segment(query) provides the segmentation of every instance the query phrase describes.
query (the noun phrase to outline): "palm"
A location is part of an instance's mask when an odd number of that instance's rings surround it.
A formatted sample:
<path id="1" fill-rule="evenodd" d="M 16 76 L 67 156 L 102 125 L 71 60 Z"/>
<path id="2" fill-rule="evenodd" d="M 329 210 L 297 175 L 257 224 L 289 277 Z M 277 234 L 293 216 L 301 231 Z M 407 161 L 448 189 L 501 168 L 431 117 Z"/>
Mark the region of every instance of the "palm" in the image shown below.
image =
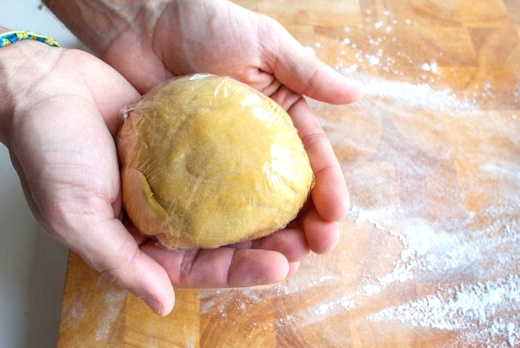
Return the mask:
<path id="1" fill-rule="evenodd" d="M 160 9 L 148 4 L 153 10 L 141 10 L 143 18 L 135 18 L 123 32 L 101 54 L 102 58 L 119 71 L 142 93 L 173 76 L 204 72 L 230 76 L 250 85 L 270 96 L 276 91 L 281 84 L 300 94 L 307 95 L 319 100 L 332 103 L 346 103 L 354 101 L 360 96 L 360 84 L 355 81 L 349 80 L 338 74 L 317 59 L 311 51 L 304 48 L 279 24 L 270 18 L 245 9 L 227 1 L 191 0 L 193 1 L 170 1 Z M 161 12 L 152 19 L 145 16 L 149 12 Z M 128 47 L 139 50 L 139 54 L 128 54 Z"/>
<path id="2" fill-rule="evenodd" d="M 205 3 L 199 1 L 187 2 L 171 2 L 162 10 L 162 14 L 148 30 L 148 35 L 139 36 L 131 30 L 122 34 L 118 40 L 110 45 L 102 58 L 121 71 L 143 93 L 169 77 L 200 72 L 211 72 L 216 74 L 232 76 L 261 89 L 265 88 L 275 77 L 271 74 L 258 76 L 263 64 L 258 54 L 260 49 L 258 38 L 255 33 L 258 27 L 257 18 L 239 7 L 235 7 L 240 13 L 228 11 L 228 4 L 219 1 Z M 121 55 L 122 50 L 137 41 L 142 41 L 138 45 L 147 52 L 139 56 Z M 249 23 L 247 28 L 232 27 L 237 15 L 248 16 L 241 21 Z M 146 72 L 137 75 L 133 69 L 136 63 Z"/>

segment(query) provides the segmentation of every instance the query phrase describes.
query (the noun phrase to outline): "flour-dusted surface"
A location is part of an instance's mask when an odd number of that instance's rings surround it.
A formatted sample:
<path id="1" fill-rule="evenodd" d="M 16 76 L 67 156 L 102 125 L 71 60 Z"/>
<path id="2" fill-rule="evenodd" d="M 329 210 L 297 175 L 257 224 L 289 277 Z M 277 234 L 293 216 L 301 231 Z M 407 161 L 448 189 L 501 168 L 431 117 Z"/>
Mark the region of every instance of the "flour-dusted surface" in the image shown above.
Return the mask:
<path id="1" fill-rule="evenodd" d="M 76 338 L 89 327 L 91 337 L 104 337 L 111 346 L 137 345 L 141 346 L 248 347 L 520 347 L 520 7 L 511 0 L 454 1 L 442 0 L 365 1 L 347 0 L 237 1 L 245 6 L 275 17 L 306 47 L 344 75 L 362 80 L 368 86 L 365 99 L 351 106 L 332 106 L 309 100 L 336 151 L 350 191 L 351 209 L 340 225 L 342 234 L 336 250 L 326 255 L 309 255 L 296 274 L 281 284 L 248 289 L 224 289 L 178 290 L 176 313 L 158 321 L 132 295 L 113 305 L 106 305 L 111 285 L 96 280 L 96 274 L 87 274 L 77 258 L 70 261 L 65 313 L 74 313 L 72 302 L 98 292 L 92 299 L 103 310 L 83 312 L 92 314 L 94 319 L 81 321 L 83 332 L 78 319 L 62 320 L 63 343 Z M 83 290 L 73 290 L 73 279 L 82 279 Z M 111 310 L 123 307 L 112 321 Z"/>
<path id="2" fill-rule="evenodd" d="M 368 9 L 360 26 L 317 27 L 315 37 L 306 44 L 342 73 L 359 78 L 367 84 L 367 96 L 354 106 L 334 107 L 311 101 L 339 157 L 351 194 L 352 207 L 342 226 L 343 231 L 338 249 L 332 255 L 314 256 L 304 262 L 299 272 L 282 286 L 271 289 L 241 290 L 239 300 L 235 291 L 202 292 L 203 313 L 214 313 L 216 304 L 223 316 L 213 315 L 213 325 L 220 321 L 230 325 L 238 319 L 228 314 L 237 303 L 254 313 L 266 302 L 276 302 L 264 315 L 275 317 L 275 336 L 282 345 L 306 346 L 306 339 L 318 336 L 330 346 L 381 346 L 395 341 L 397 346 L 465 346 L 511 347 L 520 346 L 520 181 L 520 124 L 519 120 L 520 48 L 518 36 L 505 39 L 499 34 L 512 33 L 510 27 L 499 27 L 489 30 L 454 29 L 454 42 L 443 41 L 449 28 L 421 26 L 418 19 L 398 18 L 389 10 L 378 12 L 375 21 Z M 492 51 L 508 46 L 507 58 L 498 56 Z M 496 69 L 501 69 L 506 82 L 495 80 Z M 455 67 L 449 64 L 462 56 L 466 57 Z M 406 39 L 414 43 L 403 48 Z"/>

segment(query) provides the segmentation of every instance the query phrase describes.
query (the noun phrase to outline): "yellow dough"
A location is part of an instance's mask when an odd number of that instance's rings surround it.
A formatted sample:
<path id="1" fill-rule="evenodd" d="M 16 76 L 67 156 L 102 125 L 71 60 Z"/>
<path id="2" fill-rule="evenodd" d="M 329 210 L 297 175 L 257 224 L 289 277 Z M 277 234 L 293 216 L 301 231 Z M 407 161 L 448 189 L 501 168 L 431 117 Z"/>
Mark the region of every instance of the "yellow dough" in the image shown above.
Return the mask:
<path id="1" fill-rule="evenodd" d="M 172 249 L 201 248 L 214 248 L 232 243 L 260 238 L 283 228 L 295 217 L 307 199 L 313 180 L 313 175 L 306 152 L 288 114 L 274 101 L 248 86 L 230 78 L 211 75 L 191 75 L 174 79 L 150 92 L 127 113 L 117 140 L 118 152 L 122 168 L 122 197 L 127 214 L 142 234 L 156 238 L 163 246 Z"/>

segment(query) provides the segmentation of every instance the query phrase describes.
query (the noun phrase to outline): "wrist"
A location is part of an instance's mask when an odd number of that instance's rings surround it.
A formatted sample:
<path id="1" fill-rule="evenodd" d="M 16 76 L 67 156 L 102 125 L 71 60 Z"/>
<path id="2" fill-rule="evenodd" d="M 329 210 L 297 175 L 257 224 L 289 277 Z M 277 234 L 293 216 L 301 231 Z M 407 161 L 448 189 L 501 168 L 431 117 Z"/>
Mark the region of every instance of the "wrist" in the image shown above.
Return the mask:
<path id="1" fill-rule="evenodd" d="M 0 142 L 7 145 L 15 117 L 28 101 L 34 101 L 34 84 L 40 79 L 48 75 L 56 58 L 56 48 L 49 47 L 39 42 L 27 40 L 4 47 L 0 47 Z M 1 31 L 5 28 L 0 28 L 0 34 L 9 30 Z"/>

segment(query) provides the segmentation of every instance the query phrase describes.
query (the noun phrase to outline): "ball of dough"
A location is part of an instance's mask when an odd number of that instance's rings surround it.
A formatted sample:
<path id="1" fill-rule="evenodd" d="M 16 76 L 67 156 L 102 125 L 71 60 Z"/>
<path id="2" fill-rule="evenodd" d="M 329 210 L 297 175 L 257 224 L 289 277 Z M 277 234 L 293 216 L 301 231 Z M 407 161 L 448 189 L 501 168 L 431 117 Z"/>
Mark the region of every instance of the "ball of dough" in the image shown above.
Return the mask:
<path id="1" fill-rule="evenodd" d="M 125 113 L 125 119 L 117 140 L 118 152 L 122 168 L 122 197 L 124 206 L 131 220 L 143 234 L 154 237 L 168 249 L 213 248 L 237 242 L 263 237 L 283 228 L 297 215 L 307 198 L 313 182 L 313 175 L 307 154 L 289 116 L 281 106 L 254 89 L 231 78 L 197 74 L 173 79 L 145 95 L 142 100 Z"/>

